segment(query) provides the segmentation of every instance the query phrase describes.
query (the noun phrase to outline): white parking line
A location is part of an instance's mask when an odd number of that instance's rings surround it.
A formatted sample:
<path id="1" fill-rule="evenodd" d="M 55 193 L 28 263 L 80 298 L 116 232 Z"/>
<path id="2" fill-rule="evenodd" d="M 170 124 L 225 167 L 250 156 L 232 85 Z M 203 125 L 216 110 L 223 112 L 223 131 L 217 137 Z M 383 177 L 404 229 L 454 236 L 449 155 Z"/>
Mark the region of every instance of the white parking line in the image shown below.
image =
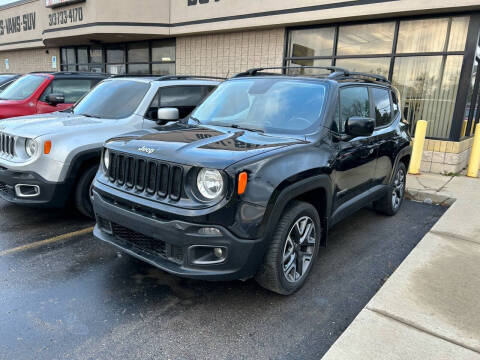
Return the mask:
<path id="1" fill-rule="evenodd" d="M 69 233 L 64 234 L 51 238 L 39 241 L 25 245 L 10 249 L 2 251 L 0 251 L 0 256 L 8 255 L 19 252 L 33 249 L 41 247 L 45 245 L 65 240 L 90 233 L 93 231 L 93 227 L 89 227 L 84 229 Z"/>

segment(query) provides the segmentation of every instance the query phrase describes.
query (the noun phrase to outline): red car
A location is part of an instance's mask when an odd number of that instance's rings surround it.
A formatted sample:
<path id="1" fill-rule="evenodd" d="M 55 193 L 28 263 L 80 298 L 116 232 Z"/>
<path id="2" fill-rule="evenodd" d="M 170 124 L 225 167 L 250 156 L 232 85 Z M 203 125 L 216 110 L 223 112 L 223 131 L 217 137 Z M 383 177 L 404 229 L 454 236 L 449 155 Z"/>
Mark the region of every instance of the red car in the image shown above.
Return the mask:
<path id="1" fill-rule="evenodd" d="M 107 74 L 71 72 L 57 72 L 55 73 L 33 73 L 27 74 L 19 78 L 4 90 L 0 95 L 0 119 L 60 111 L 70 107 L 99 82 L 107 77 Z"/>

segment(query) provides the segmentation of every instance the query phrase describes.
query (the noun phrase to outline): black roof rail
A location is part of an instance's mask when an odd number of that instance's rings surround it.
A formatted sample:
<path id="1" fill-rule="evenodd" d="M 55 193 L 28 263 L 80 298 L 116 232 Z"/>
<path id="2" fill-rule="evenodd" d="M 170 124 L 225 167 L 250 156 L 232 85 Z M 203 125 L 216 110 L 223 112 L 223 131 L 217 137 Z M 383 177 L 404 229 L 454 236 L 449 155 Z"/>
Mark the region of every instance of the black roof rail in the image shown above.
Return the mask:
<path id="1" fill-rule="evenodd" d="M 103 73 L 90 72 L 70 71 L 61 71 L 57 72 L 41 71 L 35 71 L 33 72 L 29 72 L 29 74 L 41 74 L 60 75 L 73 75 L 92 76 L 101 75 L 105 76 L 109 76 L 111 74 Z"/>
<path id="2" fill-rule="evenodd" d="M 258 72 L 262 72 L 266 70 L 275 70 L 298 69 L 320 69 L 327 70 L 331 71 L 331 75 L 335 74 L 339 75 L 341 74 L 347 77 L 350 73 L 349 71 L 343 68 L 332 66 L 284 66 L 280 67 L 275 67 L 253 68 L 248 70 L 244 72 L 239 73 L 233 76 L 233 78 L 239 77 L 250 76 L 255 76 Z M 273 73 L 267 73 L 271 75 Z"/>
<path id="3" fill-rule="evenodd" d="M 221 80 L 225 80 L 228 78 L 213 76 L 206 76 L 186 75 L 167 75 L 159 77 L 155 80 L 161 81 L 172 80 L 177 80 L 196 79 L 208 79 Z"/>
<path id="4" fill-rule="evenodd" d="M 329 76 L 329 78 L 335 79 L 340 77 L 351 78 L 359 77 L 364 78 L 369 78 L 379 82 L 391 83 L 386 77 L 378 74 L 365 73 L 359 72 L 352 72 L 347 76 L 345 76 L 341 74 L 339 74 L 335 76 Z"/>
<path id="5" fill-rule="evenodd" d="M 120 78 L 129 77 L 146 78 L 154 78 L 158 77 L 158 75 L 148 74 L 117 74 L 113 75 L 113 74 L 109 76 L 112 78 Z"/>
<path id="6" fill-rule="evenodd" d="M 366 73 L 358 72 L 351 72 L 348 70 L 340 67 L 332 66 L 285 66 L 281 67 L 274 67 L 256 68 L 250 69 L 244 72 L 239 73 L 233 76 L 233 78 L 249 76 L 254 76 L 263 71 L 268 70 L 304 69 L 319 69 L 328 70 L 332 72 L 328 75 L 321 75 L 309 74 L 304 76 L 315 77 L 321 77 L 334 80 L 339 79 L 345 79 L 358 77 L 371 79 L 378 82 L 382 82 L 390 84 L 390 81 L 385 77 L 381 75 L 375 74 Z M 281 74 L 274 73 L 268 72 L 270 73 L 263 73 L 263 75 L 279 75 Z"/>

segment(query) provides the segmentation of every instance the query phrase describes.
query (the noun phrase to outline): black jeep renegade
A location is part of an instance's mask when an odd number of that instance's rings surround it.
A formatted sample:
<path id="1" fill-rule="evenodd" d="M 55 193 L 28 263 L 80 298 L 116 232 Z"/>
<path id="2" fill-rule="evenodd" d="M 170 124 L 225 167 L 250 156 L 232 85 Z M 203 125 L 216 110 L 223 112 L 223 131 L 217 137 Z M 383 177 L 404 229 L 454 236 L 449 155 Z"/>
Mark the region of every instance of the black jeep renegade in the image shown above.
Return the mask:
<path id="1" fill-rule="evenodd" d="M 166 271 L 184 277 L 211 280 L 225 280 L 254 278 L 264 287 L 280 294 L 291 294 L 302 286 L 312 268 L 320 247 L 326 246 L 328 229 L 342 219 L 363 207 L 372 204 L 375 209 L 390 216 L 397 213 L 403 201 L 406 177 L 411 151 L 407 125 L 402 119 L 398 92 L 381 76 L 349 72 L 341 68 L 325 67 L 329 74 L 322 76 L 290 76 L 264 72 L 268 69 L 252 69 L 223 83 L 187 118 L 175 124 L 130 134 L 107 141 L 103 156 L 103 162 L 94 184 L 94 205 L 97 221 L 94 233 L 97 238 L 112 244 L 126 252 Z"/>

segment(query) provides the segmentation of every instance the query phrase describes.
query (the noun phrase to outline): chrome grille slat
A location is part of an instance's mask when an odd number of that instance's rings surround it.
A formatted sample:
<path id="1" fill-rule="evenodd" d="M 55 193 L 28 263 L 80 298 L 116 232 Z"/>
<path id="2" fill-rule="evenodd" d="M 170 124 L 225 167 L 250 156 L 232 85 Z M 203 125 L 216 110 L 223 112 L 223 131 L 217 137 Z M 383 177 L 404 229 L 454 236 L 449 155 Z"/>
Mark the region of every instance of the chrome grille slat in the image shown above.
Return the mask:
<path id="1" fill-rule="evenodd" d="M 15 154 L 15 139 L 13 136 L 5 134 L 6 133 L 0 133 L 0 155 L 7 155 L 13 157 Z"/>
<path id="2" fill-rule="evenodd" d="M 183 185 L 184 167 L 177 165 L 171 165 L 167 163 L 146 158 L 130 156 L 112 151 L 110 153 L 110 167 L 107 174 L 109 182 L 124 189 L 137 193 L 142 193 L 149 196 L 155 196 L 162 199 L 168 198 L 174 201 L 180 201 L 183 191 Z"/>

